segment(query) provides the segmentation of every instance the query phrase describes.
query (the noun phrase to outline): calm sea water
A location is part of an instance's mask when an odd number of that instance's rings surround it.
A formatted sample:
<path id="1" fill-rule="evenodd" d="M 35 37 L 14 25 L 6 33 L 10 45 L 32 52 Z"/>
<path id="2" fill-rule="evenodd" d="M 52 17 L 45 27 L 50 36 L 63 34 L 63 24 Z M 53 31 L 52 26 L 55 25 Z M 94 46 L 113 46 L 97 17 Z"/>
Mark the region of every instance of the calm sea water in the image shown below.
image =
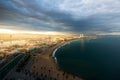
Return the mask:
<path id="1" fill-rule="evenodd" d="M 64 46 L 57 50 L 56 54 L 55 55 L 57 59 L 57 64 L 58 62 L 59 67 L 65 71 L 75 74 L 82 77 L 83 78 L 87 80 L 120 80 L 120 36 L 105 36 L 105 37 L 92 40 L 84 39 L 80 39 Z"/>

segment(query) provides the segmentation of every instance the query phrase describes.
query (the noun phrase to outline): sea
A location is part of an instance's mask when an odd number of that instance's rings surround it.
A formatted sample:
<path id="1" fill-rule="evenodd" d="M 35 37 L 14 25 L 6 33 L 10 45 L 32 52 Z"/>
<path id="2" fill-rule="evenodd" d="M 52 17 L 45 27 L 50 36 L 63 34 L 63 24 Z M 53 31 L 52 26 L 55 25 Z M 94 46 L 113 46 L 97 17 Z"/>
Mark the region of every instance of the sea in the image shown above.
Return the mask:
<path id="1" fill-rule="evenodd" d="M 99 37 L 96 39 L 79 39 L 70 43 L 67 44 L 61 47 L 56 51 L 55 56 L 57 60 L 57 65 L 63 70 L 67 72 L 80 77 L 84 79 L 85 80 L 120 80 L 120 36 L 101 36 L 103 37 Z"/>

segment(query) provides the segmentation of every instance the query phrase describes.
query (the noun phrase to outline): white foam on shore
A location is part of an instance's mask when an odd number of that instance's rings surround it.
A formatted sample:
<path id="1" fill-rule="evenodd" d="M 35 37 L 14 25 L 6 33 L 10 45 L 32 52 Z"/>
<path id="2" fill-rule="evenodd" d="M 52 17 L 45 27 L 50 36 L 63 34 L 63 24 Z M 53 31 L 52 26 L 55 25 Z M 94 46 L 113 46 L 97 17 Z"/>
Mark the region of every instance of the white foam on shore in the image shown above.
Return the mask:
<path id="1" fill-rule="evenodd" d="M 53 57 L 55 57 L 55 54 L 58 49 L 59 48 L 56 48 L 53 53 L 52 56 Z"/>
<path id="2" fill-rule="evenodd" d="M 67 44 L 69 43 L 67 43 L 57 48 L 53 51 L 52 57 L 55 57 L 55 54 L 58 49 L 66 45 Z"/>
<path id="3" fill-rule="evenodd" d="M 57 58 L 55 56 L 56 51 L 60 48 L 72 42 L 68 42 L 60 46 L 54 50 L 52 56 L 54 59 L 57 64 Z"/>
<path id="4" fill-rule="evenodd" d="M 68 42 L 60 46 L 53 51 L 52 57 L 55 57 L 55 54 L 58 49 L 66 45 L 71 43 L 72 42 L 77 40 L 73 40 L 73 41 Z"/>
<path id="5" fill-rule="evenodd" d="M 56 51 L 61 47 L 57 48 L 56 48 L 53 53 L 52 56 L 54 59 L 57 64 L 57 58 L 55 56 Z"/>
<path id="6" fill-rule="evenodd" d="M 73 41 L 68 42 L 60 46 L 54 50 L 52 56 L 57 64 L 57 58 L 55 56 L 56 51 L 60 48 L 66 45 L 71 43 L 72 42 L 77 40 L 73 40 Z"/>

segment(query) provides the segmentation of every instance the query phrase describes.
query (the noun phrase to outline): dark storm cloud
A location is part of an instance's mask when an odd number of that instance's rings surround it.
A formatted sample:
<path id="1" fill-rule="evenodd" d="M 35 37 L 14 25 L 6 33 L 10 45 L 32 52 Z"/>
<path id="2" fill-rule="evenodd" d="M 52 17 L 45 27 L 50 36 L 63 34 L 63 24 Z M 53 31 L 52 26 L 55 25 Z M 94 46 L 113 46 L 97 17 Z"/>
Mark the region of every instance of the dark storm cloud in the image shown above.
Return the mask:
<path id="1" fill-rule="evenodd" d="M 105 0 L 107 1 L 102 0 L 98 0 L 97 4 L 95 1 L 95 0 L 63 0 L 65 1 L 61 0 L 1 0 L 0 3 L 0 25 L 5 25 L 7 26 L 5 27 L 6 28 L 14 28 L 19 29 L 23 28 L 28 29 L 42 31 L 52 31 L 67 32 L 71 32 L 82 33 L 80 32 L 90 33 L 94 32 L 94 33 L 109 32 L 109 33 L 114 32 L 120 32 L 120 22 L 119 24 L 120 18 L 120 8 L 119 4 L 120 2 L 119 0 L 113 1 L 115 0 Z M 14 27 L 10 27 L 8 26 L 7 25 L 16 26 Z M 0 26 L 0 28 L 2 28 L 4 27 Z M 111 4 L 112 2 L 112 6 Z"/>

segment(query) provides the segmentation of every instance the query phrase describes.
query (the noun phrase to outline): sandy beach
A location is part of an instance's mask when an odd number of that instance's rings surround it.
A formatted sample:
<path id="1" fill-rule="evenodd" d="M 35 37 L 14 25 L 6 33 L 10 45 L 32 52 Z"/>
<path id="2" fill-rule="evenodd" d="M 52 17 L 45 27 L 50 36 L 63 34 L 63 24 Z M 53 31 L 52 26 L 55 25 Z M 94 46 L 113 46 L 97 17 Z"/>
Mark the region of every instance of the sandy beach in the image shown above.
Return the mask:
<path id="1" fill-rule="evenodd" d="M 60 69 L 56 63 L 54 57 L 55 51 L 60 47 L 66 44 L 72 42 L 70 41 L 74 41 L 72 40 L 68 41 L 64 41 L 60 43 L 53 47 L 49 48 L 46 52 L 46 53 L 39 55 L 36 56 L 34 60 L 34 63 L 32 67 L 32 72 L 33 72 L 38 75 L 40 75 L 41 78 L 49 80 L 82 80 L 82 79 L 74 75 L 68 73 Z"/>

